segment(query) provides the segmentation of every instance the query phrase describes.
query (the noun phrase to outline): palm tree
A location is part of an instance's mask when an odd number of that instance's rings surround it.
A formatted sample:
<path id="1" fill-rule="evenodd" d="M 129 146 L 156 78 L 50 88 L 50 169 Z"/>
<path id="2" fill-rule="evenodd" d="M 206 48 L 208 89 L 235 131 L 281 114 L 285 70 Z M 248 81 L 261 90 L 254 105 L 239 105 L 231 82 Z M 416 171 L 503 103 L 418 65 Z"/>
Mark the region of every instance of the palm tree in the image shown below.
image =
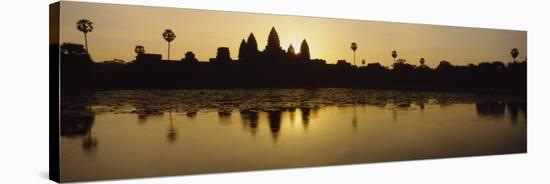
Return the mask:
<path id="1" fill-rule="evenodd" d="M 356 65 L 355 60 L 355 51 L 357 50 L 358 46 L 356 42 L 352 42 L 351 44 L 351 48 L 354 53 L 354 65 Z"/>
<path id="2" fill-rule="evenodd" d="M 92 32 L 93 28 L 93 23 L 89 20 L 85 19 L 81 19 L 76 23 L 77 25 L 77 29 L 82 32 L 84 33 L 85 41 L 85 45 L 86 53 L 90 54 L 89 53 L 88 50 L 87 33 Z"/>
<path id="3" fill-rule="evenodd" d="M 398 55 L 396 50 L 393 50 L 391 56 L 392 54 L 392 56 L 394 60 L 394 64 L 396 60 L 395 60 Z"/>
<path id="4" fill-rule="evenodd" d="M 143 46 L 141 45 L 137 45 L 136 47 L 135 45 L 135 50 L 134 50 L 137 55 L 139 55 L 145 53 L 145 50 Z"/>
<path id="5" fill-rule="evenodd" d="M 166 29 L 162 35 L 164 39 L 168 42 L 168 60 L 170 60 L 170 42 L 172 42 L 176 37 L 175 33 L 170 29 Z"/>
<path id="6" fill-rule="evenodd" d="M 513 48 L 511 51 L 511 54 L 513 58 L 513 62 L 516 62 L 516 59 L 519 54 L 519 50 L 517 48 Z"/>

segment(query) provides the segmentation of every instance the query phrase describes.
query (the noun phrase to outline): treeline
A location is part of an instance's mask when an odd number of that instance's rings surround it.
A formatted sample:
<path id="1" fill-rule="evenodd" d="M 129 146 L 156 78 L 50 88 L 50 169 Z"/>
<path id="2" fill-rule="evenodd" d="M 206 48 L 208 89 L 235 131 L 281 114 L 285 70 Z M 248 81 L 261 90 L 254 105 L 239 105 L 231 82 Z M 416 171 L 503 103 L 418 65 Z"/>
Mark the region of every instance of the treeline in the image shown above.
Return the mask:
<path id="1" fill-rule="evenodd" d="M 362 88 L 403 89 L 424 90 L 442 90 L 526 94 L 527 66 L 526 61 L 505 63 L 499 61 L 491 62 L 485 62 L 463 66 L 454 65 L 447 61 L 441 61 L 437 67 L 431 68 L 423 63 L 416 65 L 408 63 L 403 59 L 399 59 L 390 67 L 384 66 L 378 63 L 371 63 L 365 66 L 356 67 L 343 60 L 335 64 L 326 64 L 324 60 L 306 60 L 288 61 L 281 57 L 280 62 L 266 61 L 261 60 L 252 62 L 246 62 L 235 60 L 228 62 L 199 62 L 195 59 L 187 58 L 195 55 L 189 52 L 182 61 L 174 61 L 160 60 L 160 55 L 157 61 L 143 61 L 137 60 L 126 63 L 121 61 L 93 62 L 83 46 L 78 44 L 51 45 L 51 52 L 59 52 L 61 61 L 61 84 L 63 89 L 91 89 L 162 88 L 272 88 L 277 87 L 296 88 L 337 87 Z M 214 57 L 211 61 L 217 61 Z"/>
<path id="2" fill-rule="evenodd" d="M 136 60 L 127 63 L 116 59 L 99 63 L 92 61 L 89 53 L 86 35 L 94 29 L 93 24 L 90 20 L 82 19 L 76 23 L 78 31 L 84 33 L 85 45 L 70 43 L 64 43 L 60 45 L 52 45 L 50 49 L 50 60 L 54 61 L 61 60 L 61 81 L 62 89 L 105 88 L 252 88 L 287 87 L 309 88 L 324 87 L 371 88 L 429 90 L 438 90 L 515 93 L 526 94 L 527 72 L 526 60 L 521 62 L 515 61 L 520 52 L 514 48 L 510 53 L 514 60 L 508 64 L 498 61 L 461 66 L 453 65 L 447 61 L 441 61 L 436 68 L 431 68 L 425 65 L 425 60 L 421 58 L 418 66 L 409 63 L 404 59 L 396 59 L 399 54 L 395 50 L 391 52 L 394 62 L 391 67 L 383 66 L 379 63 L 366 63 L 362 59 L 362 66 L 358 67 L 355 60 L 355 52 L 358 48 L 358 44 L 353 42 L 350 47 L 354 54 L 353 65 L 344 60 L 340 60 L 335 64 L 327 64 L 323 59 L 311 59 L 308 42 L 303 39 L 297 54 L 292 44 L 285 50 L 281 47 L 278 32 L 272 27 L 267 39 L 267 44 L 264 50 L 260 51 L 253 33 L 249 34 L 248 38 L 241 41 L 237 60 L 233 60 L 228 47 L 219 47 L 215 58 L 210 58 L 208 62 L 200 62 L 191 51 L 187 52 L 181 61 L 170 60 L 170 43 L 175 40 L 176 34 L 171 29 L 167 29 L 162 33 L 162 37 L 168 44 L 167 60 L 162 60 L 162 55 L 146 53 L 142 45 L 135 46 Z"/>

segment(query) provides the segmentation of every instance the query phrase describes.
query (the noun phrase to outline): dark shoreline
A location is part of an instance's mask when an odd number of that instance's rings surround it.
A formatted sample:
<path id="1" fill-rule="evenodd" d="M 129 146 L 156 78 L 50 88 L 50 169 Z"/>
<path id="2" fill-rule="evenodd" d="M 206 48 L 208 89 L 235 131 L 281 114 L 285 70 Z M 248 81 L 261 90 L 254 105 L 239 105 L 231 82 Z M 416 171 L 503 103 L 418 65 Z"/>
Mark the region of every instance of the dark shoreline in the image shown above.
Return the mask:
<path id="1" fill-rule="evenodd" d="M 141 86 L 95 86 L 91 87 L 61 88 L 61 92 L 95 91 L 127 90 L 227 90 L 242 89 L 249 90 L 272 89 L 302 89 L 311 90 L 327 88 L 344 89 L 378 90 L 397 91 L 427 92 L 456 93 L 486 94 L 497 95 L 505 95 L 525 97 L 527 96 L 527 91 L 520 91 L 507 89 L 483 88 L 471 88 L 449 87 L 430 87 L 422 86 L 424 87 L 414 86 L 373 86 L 369 87 L 355 86 L 318 86 L 314 87 L 292 86 L 226 86 L 221 85 L 213 86 L 209 86 L 205 85 L 203 86 L 149 86 L 145 87 Z"/>

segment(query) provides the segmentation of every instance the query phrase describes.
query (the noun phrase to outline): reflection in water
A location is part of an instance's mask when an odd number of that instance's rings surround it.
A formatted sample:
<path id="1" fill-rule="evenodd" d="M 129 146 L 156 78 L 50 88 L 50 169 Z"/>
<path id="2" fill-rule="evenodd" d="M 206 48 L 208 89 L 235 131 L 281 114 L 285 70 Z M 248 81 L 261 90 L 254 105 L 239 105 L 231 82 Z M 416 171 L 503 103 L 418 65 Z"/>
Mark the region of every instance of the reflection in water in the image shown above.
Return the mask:
<path id="1" fill-rule="evenodd" d="M 357 108 L 356 110 L 357 105 L 354 105 L 353 107 L 354 109 L 352 123 L 353 130 L 356 131 L 357 129 Z"/>
<path id="2" fill-rule="evenodd" d="M 521 113 L 526 114 L 526 103 L 512 102 L 508 102 L 507 104 L 508 110 L 510 114 L 510 118 L 512 123 L 516 124 L 518 121 L 518 115 Z"/>
<path id="3" fill-rule="evenodd" d="M 305 103 L 281 104 L 265 109 L 255 105 L 211 110 L 217 107 L 193 105 L 189 108 L 174 107 L 163 109 L 158 107 L 168 105 L 144 102 L 150 106 L 135 107 L 126 113 L 94 113 L 63 114 L 61 124 L 61 167 L 64 180 L 107 179 L 158 175 L 158 173 L 182 174 L 306 166 L 311 166 L 388 161 L 509 153 L 526 152 L 526 104 L 513 101 L 483 100 L 467 103 L 453 103 L 444 96 L 437 100 L 446 102 L 444 106 L 433 100 L 423 98 L 397 101 L 376 101 L 375 105 L 349 102 L 345 105 L 318 105 L 319 99 Z M 313 92 L 302 94 L 310 99 Z M 363 101 L 374 101 L 366 97 L 360 96 Z M 195 123 L 181 123 L 189 120 Z"/>
<path id="4" fill-rule="evenodd" d="M 268 112 L 269 125 L 273 138 L 276 139 L 279 134 L 279 133 L 281 126 L 281 119 L 282 111 L 278 110 L 274 110 L 272 111 L 268 111 L 267 114 Z"/>
<path id="5" fill-rule="evenodd" d="M 218 116 L 221 118 L 229 118 L 231 115 L 231 109 L 227 109 L 223 110 L 219 110 L 218 112 Z"/>
<path id="6" fill-rule="evenodd" d="M 256 110 L 241 110 L 240 112 L 243 123 L 248 125 L 251 129 L 251 131 L 254 135 L 256 133 L 258 126 L 258 118 L 259 120 L 258 111 Z"/>
<path id="7" fill-rule="evenodd" d="M 143 125 L 148 122 L 154 122 L 158 121 L 163 118 L 163 113 L 154 113 L 150 114 L 137 114 L 137 120 L 138 124 Z"/>
<path id="8" fill-rule="evenodd" d="M 311 108 L 303 107 L 300 108 L 302 113 L 301 115 L 302 117 L 302 122 L 304 126 L 305 129 L 307 129 L 309 124 L 310 116 L 310 114 Z"/>
<path id="9" fill-rule="evenodd" d="M 195 109 L 191 111 L 188 111 L 186 114 L 186 116 L 192 118 L 196 116 L 197 114 L 197 110 Z"/>
<path id="10" fill-rule="evenodd" d="M 292 107 L 293 108 L 288 108 L 288 110 L 291 124 L 292 123 L 294 123 L 295 119 L 295 114 L 296 108 Z"/>
<path id="11" fill-rule="evenodd" d="M 95 151 L 95 150 L 97 147 L 97 139 L 94 137 L 92 137 L 91 129 L 89 129 L 86 137 L 84 139 L 83 137 L 82 145 L 83 149 L 88 152 L 90 152 Z"/>
<path id="12" fill-rule="evenodd" d="M 82 137 L 82 147 L 85 151 L 90 152 L 94 151 L 97 146 L 97 139 L 92 136 L 92 128 L 95 119 L 93 115 L 61 115 L 61 136 L 73 139 Z"/>
<path id="13" fill-rule="evenodd" d="M 147 119 L 147 115 L 139 114 L 138 115 L 138 122 L 139 124 L 143 124 L 146 123 Z"/>
<path id="14" fill-rule="evenodd" d="M 523 116 L 523 119 L 525 119 L 526 113 L 526 103 L 518 102 L 509 102 L 505 103 L 501 101 L 490 101 L 486 102 L 477 102 L 476 105 L 476 109 L 477 113 L 481 116 L 492 117 L 497 117 L 499 118 L 505 116 L 506 110 L 507 108 L 509 115 L 511 124 L 514 125 L 520 120 L 519 116 Z"/>
<path id="15" fill-rule="evenodd" d="M 501 101 L 489 101 L 487 102 L 477 102 L 476 105 L 476 109 L 478 114 L 482 116 L 486 116 L 499 117 L 503 116 L 505 112 L 505 103 L 504 103 Z"/>
<path id="16" fill-rule="evenodd" d="M 421 110 L 424 110 L 425 108 L 425 104 L 424 99 L 421 99 L 417 101 L 417 104 Z"/>
<path id="17" fill-rule="evenodd" d="M 81 137 L 87 135 L 90 131 L 94 122 L 94 116 L 92 115 L 62 115 L 61 118 L 61 136 L 67 137 L 70 138 L 74 138 Z"/>
<path id="18" fill-rule="evenodd" d="M 92 133 L 92 128 L 95 119 L 93 115 L 63 115 L 61 123 L 61 136 L 72 139 L 82 137 L 82 146 L 84 150 L 91 151 L 97 147 L 97 140 Z M 480 117 L 500 117 L 504 116 L 507 108 L 509 115 L 511 124 L 515 124 L 520 120 L 524 121 L 526 112 L 526 103 L 514 102 L 509 102 L 505 103 L 501 101 L 486 101 L 475 103 L 475 110 Z M 281 110 L 275 110 L 265 111 L 269 128 L 273 138 L 277 139 L 281 130 L 283 119 L 283 112 L 288 112 L 288 121 L 294 123 L 296 108 L 289 108 L 285 111 Z M 259 126 L 260 112 L 256 109 L 245 109 L 240 111 L 240 117 L 243 124 L 250 128 L 252 135 L 256 133 Z M 172 144 L 176 141 L 178 132 L 173 123 L 172 110 L 168 111 L 169 124 L 166 135 L 167 140 Z M 310 116 L 318 111 L 318 108 L 300 107 L 301 119 L 305 131 L 309 126 L 310 120 Z M 391 119 L 397 123 L 397 112 L 411 107 L 411 103 L 403 103 L 395 105 L 391 102 L 387 105 L 391 111 Z M 137 113 L 137 120 L 140 124 L 144 124 L 152 117 L 157 117 L 152 121 L 157 121 L 163 118 L 162 113 L 155 112 L 146 114 L 142 113 Z M 351 118 L 351 125 L 354 131 L 357 131 L 358 123 L 357 105 L 353 105 L 353 115 Z M 231 110 L 219 110 L 217 113 L 222 120 L 230 122 Z M 417 100 L 418 109 L 423 113 L 425 106 L 423 100 Z M 193 118 L 197 116 L 198 110 L 186 112 L 187 117 Z"/>
<path id="19" fill-rule="evenodd" d="M 171 109 L 169 112 L 169 121 L 170 121 L 169 125 L 170 125 L 167 132 L 167 139 L 170 143 L 174 143 L 176 141 L 177 137 L 177 131 L 174 127 L 173 125 L 172 114 Z"/>

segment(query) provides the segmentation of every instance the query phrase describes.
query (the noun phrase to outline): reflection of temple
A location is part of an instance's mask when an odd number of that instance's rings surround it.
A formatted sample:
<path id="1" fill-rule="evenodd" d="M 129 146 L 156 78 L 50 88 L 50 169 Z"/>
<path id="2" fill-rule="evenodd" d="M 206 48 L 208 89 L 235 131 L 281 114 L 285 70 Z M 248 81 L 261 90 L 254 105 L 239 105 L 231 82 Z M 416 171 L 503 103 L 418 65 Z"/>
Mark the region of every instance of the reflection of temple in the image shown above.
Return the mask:
<path id="1" fill-rule="evenodd" d="M 304 128 L 307 128 L 309 123 L 310 118 L 310 114 L 311 108 L 303 107 L 299 108 L 301 109 L 302 115 L 302 121 L 304 125 Z"/>
<path id="2" fill-rule="evenodd" d="M 254 110 L 241 110 L 240 113 L 241 113 L 241 117 L 244 123 L 249 125 L 248 126 L 251 128 L 252 133 L 255 134 L 257 130 L 258 126 L 258 121 L 259 117 L 258 115 L 258 111 Z"/>
<path id="3" fill-rule="evenodd" d="M 275 111 L 270 111 L 266 112 L 268 113 L 269 126 L 272 134 L 274 138 L 277 138 L 278 135 L 280 130 L 281 124 L 282 115 L 282 111 L 278 110 L 273 110 Z"/>
<path id="4" fill-rule="evenodd" d="M 242 122 L 247 129 L 248 127 L 252 134 L 256 133 L 259 125 L 260 119 L 260 113 L 262 118 L 266 118 L 269 128 L 269 130 L 274 139 L 276 140 L 280 134 L 283 120 L 283 117 L 286 117 L 285 112 L 288 112 L 288 122 L 291 123 L 294 121 L 294 115 L 296 112 L 296 108 L 288 108 L 284 109 L 278 109 L 263 111 L 261 112 L 255 109 L 245 109 L 240 111 L 241 117 Z M 317 109 L 313 108 L 305 107 L 300 108 L 303 127 L 306 130 L 310 122 L 310 118 L 311 114 L 317 112 Z"/>
<path id="5" fill-rule="evenodd" d="M 301 44 L 300 48 L 300 52 L 296 55 L 294 47 L 291 43 L 286 51 L 281 47 L 278 33 L 273 26 L 269 34 L 267 44 L 263 51 L 259 51 L 257 43 L 253 33 L 251 33 L 246 41 L 243 39 L 239 48 L 239 61 L 246 63 L 254 63 L 262 61 L 269 63 L 293 62 L 302 61 L 310 61 L 310 56 L 308 42 L 304 39 Z"/>

